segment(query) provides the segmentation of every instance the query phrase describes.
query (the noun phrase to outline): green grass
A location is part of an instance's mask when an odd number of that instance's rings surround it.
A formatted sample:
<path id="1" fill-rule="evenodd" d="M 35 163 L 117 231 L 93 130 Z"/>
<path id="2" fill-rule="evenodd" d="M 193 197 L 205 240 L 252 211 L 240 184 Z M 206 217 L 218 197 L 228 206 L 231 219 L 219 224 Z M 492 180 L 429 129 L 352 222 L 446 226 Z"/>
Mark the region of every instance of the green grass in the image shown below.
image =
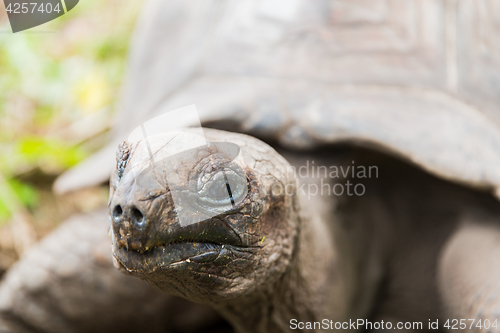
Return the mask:
<path id="1" fill-rule="evenodd" d="M 36 184 L 21 180 L 23 174 L 35 169 L 54 177 L 87 157 L 93 150 L 85 145 L 87 137 L 78 131 L 68 130 L 71 126 L 77 126 L 82 119 L 99 119 L 110 122 L 120 85 L 122 81 L 129 41 L 135 21 L 142 6 L 142 1 L 127 2 L 114 0 L 81 1 L 72 11 L 58 19 L 23 33 L 12 34 L 4 32 L 11 30 L 7 21 L 0 24 L 0 59 L 0 178 L 0 223 L 4 223 L 19 209 L 37 209 L 38 193 Z"/>

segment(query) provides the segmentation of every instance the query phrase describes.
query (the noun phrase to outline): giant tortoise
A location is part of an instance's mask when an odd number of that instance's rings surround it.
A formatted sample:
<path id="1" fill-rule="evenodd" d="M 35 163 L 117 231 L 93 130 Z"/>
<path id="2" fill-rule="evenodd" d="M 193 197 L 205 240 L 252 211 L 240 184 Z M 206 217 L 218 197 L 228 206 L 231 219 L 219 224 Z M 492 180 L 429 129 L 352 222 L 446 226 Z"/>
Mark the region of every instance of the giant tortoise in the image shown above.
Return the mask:
<path id="1" fill-rule="evenodd" d="M 500 235 L 498 193 L 500 177 L 500 140 L 498 111 L 500 72 L 498 49 L 494 39 L 498 32 L 498 4 L 491 1 L 300 1 L 151 1 L 137 27 L 114 142 L 94 157 L 58 180 L 55 187 L 59 193 L 106 180 L 114 164 L 109 211 L 111 221 L 114 258 L 119 269 L 140 277 L 164 291 L 215 307 L 239 332 L 275 332 L 306 329 L 306 324 L 328 319 L 334 323 L 367 318 L 381 322 L 423 322 L 423 329 L 429 329 L 428 323 L 438 320 L 441 328 L 456 319 L 461 329 L 461 319 L 488 320 L 490 328 L 466 325 L 468 330 L 497 330 L 494 324 L 500 312 L 496 238 Z M 204 129 L 209 148 L 203 158 L 213 155 L 215 164 L 200 174 L 198 159 L 182 164 L 186 183 L 200 177 L 217 188 L 203 201 L 220 215 L 183 227 L 177 215 L 182 206 L 174 205 L 168 182 L 155 172 L 144 172 L 139 185 L 130 171 L 139 168 L 155 170 L 145 141 L 120 144 L 117 165 L 114 150 L 135 126 L 162 113 L 196 102 L 203 125 L 254 136 Z M 225 193 L 219 172 L 229 163 L 217 146 L 222 143 L 237 144 L 239 156 L 230 163 L 248 186 L 243 195 L 221 200 L 209 196 Z M 300 191 L 301 187 L 346 185 L 348 181 L 363 183 L 364 193 L 325 195 Z M 347 173 L 340 179 L 316 171 L 332 167 L 377 166 L 377 177 L 362 177 Z M 305 176 L 286 171 L 292 165 L 310 170 Z M 153 143 L 168 139 L 168 132 L 150 138 Z M 8 294 L 9 279 L 1 289 L 4 300 Z M 292 191 L 271 191 L 276 183 Z M 172 146 L 180 151 L 189 140 Z"/>

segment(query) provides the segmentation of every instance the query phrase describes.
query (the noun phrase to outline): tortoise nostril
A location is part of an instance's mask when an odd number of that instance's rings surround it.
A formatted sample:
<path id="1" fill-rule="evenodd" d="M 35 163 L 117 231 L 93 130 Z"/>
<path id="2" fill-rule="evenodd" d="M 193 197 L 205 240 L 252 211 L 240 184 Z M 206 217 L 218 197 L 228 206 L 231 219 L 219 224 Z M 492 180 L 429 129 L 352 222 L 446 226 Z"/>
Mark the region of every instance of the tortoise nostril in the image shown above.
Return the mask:
<path id="1" fill-rule="evenodd" d="M 117 205 L 113 210 L 113 217 L 116 221 L 117 220 L 122 216 L 123 212 L 123 211 L 120 205 Z"/>
<path id="2" fill-rule="evenodd" d="M 133 207 L 131 210 L 131 214 L 134 219 L 134 222 L 137 224 L 142 225 L 144 216 L 143 215 L 136 207 Z"/>
<path id="3" fill-rule="evenodd" d="M 115 222 L 119 224 L 124 223 L 129 223 L 126 221 L 130 221 L 138 227 L 142 227 L 144 224 L 144 216 L 139 209 L 134 206 L 122 206 L 118 204 L 113 209 L 112 214 L 112 218 Z"/>

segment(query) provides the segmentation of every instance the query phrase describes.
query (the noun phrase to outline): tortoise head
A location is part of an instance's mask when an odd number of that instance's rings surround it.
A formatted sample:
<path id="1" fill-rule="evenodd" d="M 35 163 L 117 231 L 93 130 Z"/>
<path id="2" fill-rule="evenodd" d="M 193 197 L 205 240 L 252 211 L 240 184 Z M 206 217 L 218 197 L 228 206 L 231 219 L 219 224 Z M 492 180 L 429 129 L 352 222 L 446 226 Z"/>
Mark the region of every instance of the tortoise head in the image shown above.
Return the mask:
<path id="1" fill-rule="evenodd" d="M 151 137 L 135 143 L 121 143 L 117 155 L 117 165 L 111 179 L 109 207 L 114 257 L 118 265 L 163 290 L 195 301 L 212 303 L 254 292 L 279 280 L 290 264 L 297 233 L 295 196 L 296 180 L 286 161 L 273 149 L 257 139 L 239 134 L 205 129 L 206 144 L 201 146 L 191 144 L 196 140 L 195 134 L 164 134 Z"/>

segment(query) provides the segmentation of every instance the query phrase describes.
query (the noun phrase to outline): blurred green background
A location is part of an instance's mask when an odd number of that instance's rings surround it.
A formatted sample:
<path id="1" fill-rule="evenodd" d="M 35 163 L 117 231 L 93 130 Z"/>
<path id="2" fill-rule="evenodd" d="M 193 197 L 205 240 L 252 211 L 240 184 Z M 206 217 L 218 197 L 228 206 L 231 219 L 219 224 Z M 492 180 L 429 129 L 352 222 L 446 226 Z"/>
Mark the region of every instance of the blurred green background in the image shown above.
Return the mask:
<path id="1" fill-rule="evenodd" d="M 51 190 L 52 183 L 59 174 L 76 164 L 103 145 L 112 124 L 115 105 L 123 76 L 130 37 L 143 1 L 102 0 L 98 1 L 80 1 L 77 7 L 60 18 L 24 32 L 13 34 L 6 16 L 4 4 L 0 3 L 0 273 L 14 262 L 25 249 L 51 230 L 65 218 L 75 212 L 90 210 L 106 201 L 107 188 L 91 189 L 61 198 L 56 197 Z"/>

